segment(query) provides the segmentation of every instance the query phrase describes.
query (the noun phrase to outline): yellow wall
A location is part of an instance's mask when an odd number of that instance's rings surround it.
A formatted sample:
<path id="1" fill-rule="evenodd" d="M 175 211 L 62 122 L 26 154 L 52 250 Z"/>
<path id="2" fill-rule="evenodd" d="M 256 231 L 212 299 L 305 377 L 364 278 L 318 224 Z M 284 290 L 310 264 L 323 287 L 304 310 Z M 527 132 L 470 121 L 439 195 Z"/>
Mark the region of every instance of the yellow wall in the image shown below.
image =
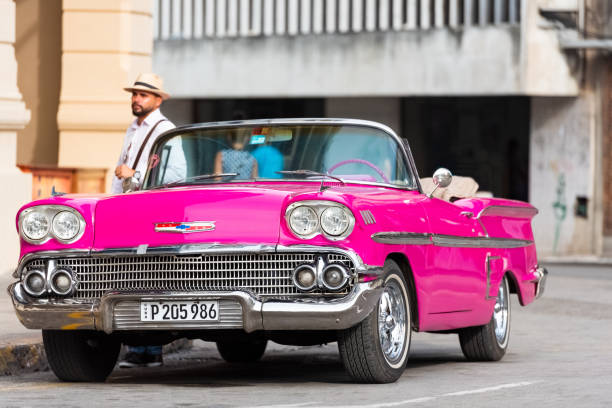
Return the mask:
<path id="1" fill-rule="evenodd" d="M 59 102 L 61 67 L 61 0 L 19 0 L 16 4 L 16 36 L 15 51 L 18 64 L 18 84 L 26 104 L 32 113 L 30 122 L 23 130 L 19 131 L 19 140 L 17 154 L 17 164 L 31 167 L 53 167 L 57 165 L 58 157 L 58 146 L 57 111 Z"/>
<path id="2" fill-rule="evenodd" d="M 82 170 L 99 169 L 111 170 L 114 166 L 120 151 L 125 130 L 131 121 L 130 95 L 122 89 L 132 83 L 139 72 L 151 72 L 152 30 L 151 0 L 63 0 L 62 38 L 62 66 L 60 104 L 58 113 L 59 137 L 59 166 L 77 168 Z M 112 172 L 107 171 L 106 184 L 108 189 Z"/>

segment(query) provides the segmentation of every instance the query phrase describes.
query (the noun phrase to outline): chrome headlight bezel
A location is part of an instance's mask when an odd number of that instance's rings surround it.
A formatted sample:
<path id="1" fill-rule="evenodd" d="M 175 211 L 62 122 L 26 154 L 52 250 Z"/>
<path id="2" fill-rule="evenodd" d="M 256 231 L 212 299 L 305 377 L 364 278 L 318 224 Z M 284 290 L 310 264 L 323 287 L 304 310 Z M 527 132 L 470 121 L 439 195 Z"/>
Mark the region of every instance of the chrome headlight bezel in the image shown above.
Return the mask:
<path id="1" fill-rule="evenodd" d="M 27 241 L 32 242 L 39 242 L 45 240 L 48 236 L 52 227 L 52 220 L 46 212 L 38 211 L 24 211 L 23 215 L 20 219 L 20 231 L 22 235 Z M 39 237 L 34 237 L 27 233 L 27 230 L 35 224 L 37 220 L 36 219 L 40 220 L 44 223 L 46 228 L 39 232 L 45 232 Z M 29 220 L 31 220 L 29 224 Z"/>
<path id="2" fill-rule="evenodd" d="M 86 223 L 83 217 L 78 211 L 71 207 L 60 205 L 41 205 L 28 208 L 22 211 L 19 215 L 18 224 L 20 237 L 25 241 L 31 244 L 40 245 L 49 241 L 50 239 L 54 239 L 60 243 L 65 244 L 70 244 L 79 240 L 83 235 L 85 231 Z M 77 217 L 79 225 L 79 229 L 76 235 L 69 239 L 63 239 L 57 236 L 53 228 L 53 221 L 56 215 L 65 211 L 71 213 Z M 24 227 L 25 217 L 35 212 L 45 215 L 49 222 L 49 229 L 46 235 L 39 239 L 32 239 L 25 234 Z"/>
<path id="3" fill-rule="evenodd" d="M 55 238 L 64 241 L 69 241 L 73 239 L 78 235 L 81 230 L 81 227 L 79 218 L 74 212 L 68 211 L 59 211 L 53 218 L 51 224 L 51 230 L 53 231 Z M 67 216 L 71 225 L 71 228 L 76 227 L 76 231 L 72 230 L 69 232 L 73 233 L 69 236 L 60 236 L 61 226 L 62 220 L 62 216 L 65 220 Z"/>
<path id="4" fill-rule="evenodd" d="M 323 235 L 326 238 L 332 241 L 338 241 L 343 240 L 351 234 L 354 228 L 355 222 L 355 217 L 348 207 L 338 202 L 323 200 L 305 200 L 292 203 L 287 208 L 285 212 L 285 219 L 288 227 L 293 234 L 297 237 L 304 240 L 311 239 L 319 235 Z M 291 216 L 294 210 L 302 206 L 307 206 L 316 213 L 318 222 L 317 226 L 314 232 L 306 235 L 301 234 L 294 230 L 291 225 Z M 346 230 L 338 235 L 332 235 L 327 233 L 321 226 L 321 217 L 324 211 L 332 207 L 336 207 L 343 211 L 349 220 Z"/>

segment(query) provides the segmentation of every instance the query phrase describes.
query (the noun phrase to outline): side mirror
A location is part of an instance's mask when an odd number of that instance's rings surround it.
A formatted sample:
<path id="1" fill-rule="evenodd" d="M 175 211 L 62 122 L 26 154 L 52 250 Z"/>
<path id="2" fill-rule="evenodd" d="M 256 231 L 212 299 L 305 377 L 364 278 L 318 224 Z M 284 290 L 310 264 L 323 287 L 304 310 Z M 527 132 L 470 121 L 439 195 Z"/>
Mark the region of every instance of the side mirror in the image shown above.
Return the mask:
<path id="1" fill-rule="evenodd" d="M 140 177 L 141 179 L 140 172 L 136 171 L 133 177 L 123 179 L 122 188 L 123 186 L 123 191 L 124 193 L 136 191 L 140 189 L 141 184 Z"/>
<path id="2" fill-rule="evenodd" d="M 451 184 L 452 180 L 452 173 L 448 169 L 444 168 L 439 168 L 434 172 L 433 177 L 433 181 L 435 188 L 428 195 L 429 198 L 431 198 L 434 192 L 439 188 L 446 188 Z"/>

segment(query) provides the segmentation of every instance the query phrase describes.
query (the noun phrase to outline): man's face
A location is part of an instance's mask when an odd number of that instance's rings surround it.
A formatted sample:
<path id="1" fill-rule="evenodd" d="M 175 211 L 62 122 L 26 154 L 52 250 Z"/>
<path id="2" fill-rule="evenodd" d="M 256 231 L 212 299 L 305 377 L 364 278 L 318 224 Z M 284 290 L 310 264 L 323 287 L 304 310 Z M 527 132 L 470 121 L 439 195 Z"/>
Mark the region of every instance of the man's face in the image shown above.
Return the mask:
<path id="1" fill-rule="evenodd" d="M 141 117 L 148 115 L 151 112 L 156 109 L 161 105 L 162 99 L 161 97 L 155 94 L 146 91 L 134 90 L 132 93 L 132 112 L 134 116 Z"/>

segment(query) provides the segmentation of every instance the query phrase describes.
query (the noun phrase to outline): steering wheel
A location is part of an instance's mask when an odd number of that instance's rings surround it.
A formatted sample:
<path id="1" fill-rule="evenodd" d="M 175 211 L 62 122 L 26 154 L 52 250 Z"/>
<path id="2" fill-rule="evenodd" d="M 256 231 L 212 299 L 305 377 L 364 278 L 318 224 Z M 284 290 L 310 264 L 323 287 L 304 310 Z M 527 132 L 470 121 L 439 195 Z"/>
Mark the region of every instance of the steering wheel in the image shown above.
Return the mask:
<path id="1" fill-rule="evenodd" d="M 360 159 L 348 159 L 339 162 L 335 164 L 328 169 L 328 173 L 331 174 L 337 168 L 347 164 L 356 163 L 363 164 L 371 168 L 388 184 L 390 184 L 390 180 L 386 176 L 382 170 L 372 163 L 366 160 Z"/>

